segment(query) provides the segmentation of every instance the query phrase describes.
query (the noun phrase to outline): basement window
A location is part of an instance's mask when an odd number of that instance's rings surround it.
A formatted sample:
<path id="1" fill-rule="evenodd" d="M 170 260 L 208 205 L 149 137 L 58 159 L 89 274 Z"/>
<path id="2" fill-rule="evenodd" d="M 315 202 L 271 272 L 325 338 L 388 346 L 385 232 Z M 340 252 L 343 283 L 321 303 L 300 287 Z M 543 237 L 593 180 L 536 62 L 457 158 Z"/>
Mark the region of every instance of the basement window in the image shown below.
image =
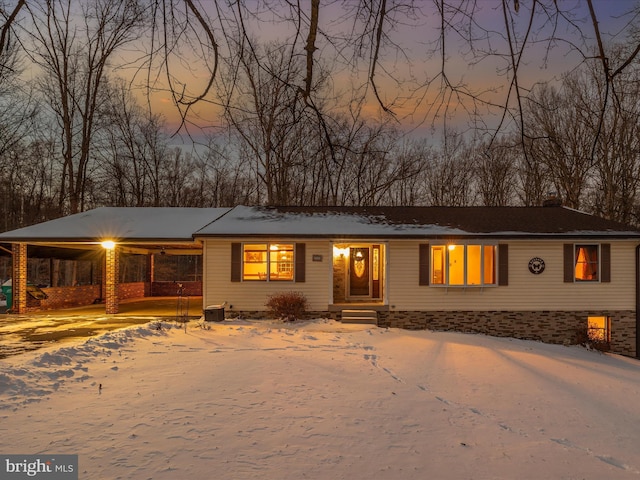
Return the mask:
<path id="1" fill-rule="evenodd" d="M 589 316 L 587 322 L 588 322 L 587 331 L 589 340 L 593 342 L 606 343 L 610 343 L 610 331 L 611 321 L 610 317 L 604 316 Z"/>

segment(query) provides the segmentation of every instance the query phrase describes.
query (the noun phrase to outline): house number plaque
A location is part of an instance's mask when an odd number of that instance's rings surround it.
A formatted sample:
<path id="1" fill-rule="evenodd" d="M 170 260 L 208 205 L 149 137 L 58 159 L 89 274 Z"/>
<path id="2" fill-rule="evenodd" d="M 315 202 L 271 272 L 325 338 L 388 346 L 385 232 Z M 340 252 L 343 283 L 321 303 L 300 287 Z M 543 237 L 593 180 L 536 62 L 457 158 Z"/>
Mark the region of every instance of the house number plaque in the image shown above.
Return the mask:
<path id="1" fill-rule="evenodd" d="M 533 274 L 540 274 L 544 271 L 545 267 L 545 263 L 543 259 L 538 257 L 535 257 L 530 260 L 528 265 L 529 271 Z"/>

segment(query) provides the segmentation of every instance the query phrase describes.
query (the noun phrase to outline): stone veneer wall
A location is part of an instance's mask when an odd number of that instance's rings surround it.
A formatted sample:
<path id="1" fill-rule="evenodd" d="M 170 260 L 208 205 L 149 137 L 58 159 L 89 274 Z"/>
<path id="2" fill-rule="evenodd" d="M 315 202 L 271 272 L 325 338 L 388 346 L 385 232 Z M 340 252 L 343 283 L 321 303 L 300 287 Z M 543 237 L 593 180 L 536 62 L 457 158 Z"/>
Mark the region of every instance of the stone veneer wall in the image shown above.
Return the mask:
<path id="1" fill-rule="evenodd" d="M 378 327 L 400 328 L 414 330 L 427 329 L 439 331 L 454 331 L 466 333 L 478 333 L 501 337 L 509 337 L 521 339 L 541 341 L 547 343 L 568 345 L 577 344 L 579 332 L 586 332 L 588 316 L 609 316 L 611 320 L 611 352 L 636 357 L 636 327 L 635 310 L 620 311 L 488 311 L 484 312 L 470 311 L 378 311 Z M 235 311 L 226 309 L 225 319 L 239 318 L 261 320 L 274 318 L 268 311 Z M 339 312 L 307 312 L 304 319 L 323 318 L 339 319 Z"/>
<path id="2" fill-rule="evenodd" d="M 225 309 L 225 319 L 236 319 L 236 318 L 252 320 L 275 320 L 274 316 L 268 311 L 238 311 Z M 306 312 L 301 320 L 308 320 L 322 318 L 331 318 L 331 315 L 327 312 Z"/>
<path id="3" fill-rule="evenodd" d="M 548 343 L 569 345 L 577 343 L 579 332 L 586 330 L 588 316 L 609 316 L 611 320 L 611 352 L 636 357 L 636 312 L 631 310 L 624 311 L 488 311 L 484 312 L 472 311 L 382 311 L 378 313 L 378 326 L 409 329 L 425 329 L 488 334 L 489 335 L 541 341 Z"/>
<path id="4" fill-rule="evenodd" d="M 333 259 L 333 301 L 336 303 L 341 303 L 346 301 L 346 286 L 347 264 L 347 258 L 343 255 Z"/>

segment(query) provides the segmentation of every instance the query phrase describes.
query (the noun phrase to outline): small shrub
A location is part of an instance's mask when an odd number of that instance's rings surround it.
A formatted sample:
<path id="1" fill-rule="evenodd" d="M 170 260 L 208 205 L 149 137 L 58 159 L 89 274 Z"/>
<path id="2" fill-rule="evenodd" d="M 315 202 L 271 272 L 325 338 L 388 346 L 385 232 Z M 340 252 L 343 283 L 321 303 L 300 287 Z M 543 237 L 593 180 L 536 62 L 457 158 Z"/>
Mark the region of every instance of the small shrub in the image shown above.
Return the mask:
<path id="1" fill-rule="evenodd" d="M 267 301 L 265 304 L 270 310 L 273 315 L 280 319 L 291 321 L 301 318 L 306 311 L 307 305 L 307 299 L 301 292 L 284 292 L 282 293 L 278 293 L 268 296 Z"/>
<path id="2" fill-rule="evenodd" d="M 575 343 L 591 349 L 603 352 L 607 352 L 610 351 L 610 342 L 604 340 L 593 338 L 589 335 L 589 330 L 585 327 L 586 328 L 581 328 L 576 331 L 576 338 Z"/>
<path id="3" fill-rule="evenodd" d="M 155 321 L 150 324 L 150 327 L 152 330 L 161 331 L 163 330 L 163 325 L 161 321 Z"/>

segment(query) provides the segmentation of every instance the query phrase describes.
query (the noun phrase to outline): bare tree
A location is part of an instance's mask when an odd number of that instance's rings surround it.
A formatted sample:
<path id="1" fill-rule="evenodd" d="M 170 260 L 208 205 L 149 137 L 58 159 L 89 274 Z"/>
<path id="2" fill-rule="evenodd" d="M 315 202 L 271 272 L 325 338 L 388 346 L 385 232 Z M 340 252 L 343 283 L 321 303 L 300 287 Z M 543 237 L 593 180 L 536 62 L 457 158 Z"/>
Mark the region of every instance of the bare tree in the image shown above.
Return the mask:
<path id="1" fill-rule="evenodd" d="M 578 92 L 580 96 L 589 95 L 586 101 L 599 105 L 604 115 L 594 116 L 586 119 L 593 133 L 589 139 L 593 146 L 594 168 L 594 178 L 591 193 L 585 202 L 590 211 L 604 217 L 630 224 L 637 224 L 639 219 L 637 210 L 640 182 L 640 107 L 637 102 L 640 95 L 640 84 L 637 79 L 640 71 L 637 65 L 633 65 L 624 74 L 615 76 L 607 87 L 607 80 L 594 68 L 590 68 L 585 72 L 584 81 L 590 88 L 585 88 Z M 607 95 L 613 91 L 612 99 L 607 101 Z M 622 50 L 620 54 L 627 56 Z"/>
<path id="2" fill-rule="evenodd" d="M 581 208 L 584 194 L 588 186 L 593 171 L 594 161 L 591 154 L 592 147 L 591 140 L 595 132 L 591 129 L 589 118 L 598 116 L 598 105 L 589 103 L 586 96 L 579 95 L 580 90 L 587 87 L 577 76 L 565 77 L 565 90 L 559 90 L 551 86 L 543 85 L 534 92 L 529 102 L 524 125 L 532 138 L 530 145 L 530 156 L 544 163 L 553 179 L 556 189 L 566 205 L 577 209 Z"/>
<path id="3" fill-rule="evenodd" d="M 438 152 L 426 162 L 425 183 L 426 204 L 438 206 L 465 206 L 474 204 L 474 195 L 472 149 L 465 141 L 461 134 L 450 131 L 446 133 L 444 141 Z"/>
<path id="4" fill-rule="evenodd" d="M 234 206 L 238 204 L 255 204 L 257 187 L 251 176 L 247 174 L 248 170 L 240 160 L 231 142 L 226 138 L 220 138 L 210 137 L 208 145 L 202 160 L 207 172 L 207 193 L 204 200 L 208 202 L 205 206 Z"/>
<path id="5" fill-rule="evenodd" d="M 131 92 L 127 83 L 123 81 L 115 81 L 108 84 L 109 94 L 99 113 L 104 125 L 96 135 L 94 153 L 99 165 L 97 176 L 102 186 L 100 191 L 111 195 L 107 203 L 120 206 L 159 206 L 163 202 L 161 180 L 167 155 L 169 137 L 163 132 L 167 129 L 161 117 L 150 112 L 137 103 Z"/>
<path id="6" fill-rule="evenodd" d="M 619 9 L 598 10 L 593 0 L 569 3 L 552 0 L 496 0 L 490 3 L 471 0 L 437 0 L 427 3 L 410 0 L 367 0 L 322 3 L 318 0 L 305 3 L 277 0 L 266 2 L 237 2 L 182 0 L 167 2 L 156 0 L 149 3 L 153 27 L 145 37 L 150 42 L 144 53 L 148 74 L 146 80 L 149 89 L 164 88 L 170 92 L 185 125 L 189 113 L 197 103 L 211 100 L 216 79 L 226 61 L 233 65 L 237 44 L 254 51 L 251 33 L 263 24 L 276 25 L 281 46 L 290 49 L 304 62 L 303 70 L 294 83 L 304 101 L 312 108 L 316 101 L 312 86 L 316 81 L 320 65 L 331 65 L 333 73 L 346 72 L 354 74 L 356 91 L 364 98 L 372 97 L 382 110 L 399 117 L 416 113 L 409 105 L 426 107 L 428 121 L 448 121 L 456 111 L 465 111 L 476 127 L 489 127 L 485 114 L 491 112 L 502 116 L 496 131 L 519 124 L 521 134 L 526 135 L 521 114 L 523 102 L 532 86 L 526 71 L 535 62 L 537 66 L 545 66 L 557 50 L 562 55 L 571 54 L 572 68 L 586 61 L 597 61 L 609 88 L 613 89 L 612 80 L 631 66 L 640 51 L 640 44 L 634 30 L 638 6 L 633 6 L 626 24 L 617 33 L 619 39 L 626 34 L 632 45 L 626 57 L 612 62 L 606 33 L 601 26 L 608 15 L 619 15 Z M 501 75 L 500 85 L 474 86 L 457 72 L 459 61 L 476 68 L 488 64 Z M 0 24 L 0 50 L 4 50 L 9 33 L 20 21 L 20 11 L 37 6 L 37 0 L 20 0 L 10 9 L 2 10 L 4 23 Z M 407 44 L 405 31 L 418 28 L 424 36 L 419 52 Z M 424 75 L 411 70 L 418 57 L 434 60 Z M 195 64 L 209 75 L 204 81 L 191 73 Z"/>
<path id="7" fill-rule="evenodd" d="M 34 2 L 28 4 L 32 28 L 24 31 L 29 35 L 33 48 L 31 57 L 42 71 L 40 83 L 43 93 L 49 102 L 60 132 L 63 169 L 59 203 L 70 213 L 81 211 L 84 207 L 87 173 L 90 166 L 92 139 L 99 119 L 96 114 L 105 100 L 105 81 L 108 63 L 116 50 L 134 39 L 144 17 L 144 9 L 134 0 L 94 0 L 81 6 L 80 26 L 75 17 L 77 10 L 71 0 L 52 0 L 42 4 Z"/>
<path id="8" fill-rule="evenodd" d="M 514 204 L 516 188 L 517 162 L 516 157 L 520 150 L 503 140 L 494 142 L 490 147 L 482 145 L 474 149 L 475 153 L 472 166 L 475 179 L 474 183 L 478 191 L 480 204 L 488 206 L 506 206 Z"/>
<path id="9" fill-rule="evenodd" d="M 294 185 L 301 180 L 298 174 L 307 160 L 304 154 L 306 144 L 312 141 L 309 126 L 315 123 L 316 117 L 300 99 L 297 88 L 293 87 L 301 72 L 301 67 L 289 49 L 264 46 L 264 54 L 254 50 L 245 50 L 239 58 L 238 70 L 234 72 L 225 85 L 227 95 L 225 117 L 254 159 L 254 170 L 265 193 L 266 203 L 284 205 L 293 203 L 292 193 Z"/>
<path id="10" fill-rule="evenodd" d="M 555 187 L 551 176 L 543 160 L 534 156 L 527 155 L 523 152 L 530 152 L 532 140 L 527 140 L 523 150 L 520 146 L 521 137 L 513 140 L 512 144 L 518 147 L 516 156 L 515 154 L 517 172 L 516 193 L 518 199 L 516 203 L 526 206 L 537 206 L 542 205 L 544 200 L 548 197 L 550 193 L 558 194 L 557 188 Z"/>

